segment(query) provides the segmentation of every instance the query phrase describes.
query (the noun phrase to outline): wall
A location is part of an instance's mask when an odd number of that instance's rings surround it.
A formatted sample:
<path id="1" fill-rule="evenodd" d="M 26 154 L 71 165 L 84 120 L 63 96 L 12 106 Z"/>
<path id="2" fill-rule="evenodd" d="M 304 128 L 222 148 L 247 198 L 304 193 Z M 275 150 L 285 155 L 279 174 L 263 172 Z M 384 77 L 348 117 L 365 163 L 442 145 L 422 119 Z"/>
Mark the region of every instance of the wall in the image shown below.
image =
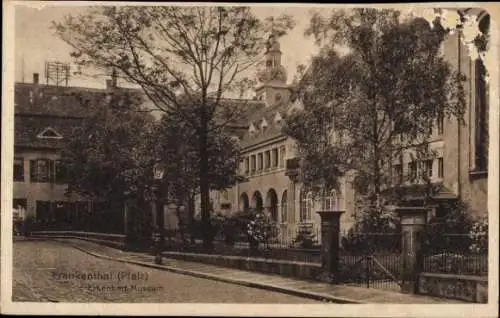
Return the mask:
<path id="1" fill-rule="evenodd" d="M 419 275 L 418 292 L 420 294 L 443 298 L 458 299 L 476 303 L 488 303 L 488 278 L 486 277 L 469 276 L 446 274 L 424 273 Z"/>
<path id="2" fill-rule="evenodd" d="M 64 184 L 44 183 L 35 183 L 30 181 L 30 160 L 41 159 L 47 159 L 54 160 L 59 159 L 59 155 L 55 151 L 39 150 L 18 150 L 16 149 L 15 158 L 22 157 L 24 161 L 24 182 L 13 182 L 13 199 L 27 199 L 27 205 L 26 209 L 27 213 L 27 216 L 36 216 L 36 200 L 45 201 L 67 201 L 70 199 L 64 195 L 66 187 Z M 76 200 L 82 199 L 78 196 L 74 194 L 71 199 Z"/>
<path id="3" fill-rule="evenodd" d="M 444 181 L 445 185 L 454 190 L 455 194 L 460 195 L 462 200 L 469 205 L 471 212 L 477 216 L 487 213 L 487 177 L 484 175 L 475 175 L 471 173 L 475 168 L 474 156 L 475 150 L 475 80 L 475 66 L 469 55 L 468 49 L 461 42 L 457 32 L 447 38 L 443 44 L 443 54 L 454 70 L 459 71 L 467 77 L 464 83 L 464 89 L 466 105 L 465 109 L 463 126 L 460 124 L 456 118 L 449 118 L 445 119 L 444 134 Z"/>

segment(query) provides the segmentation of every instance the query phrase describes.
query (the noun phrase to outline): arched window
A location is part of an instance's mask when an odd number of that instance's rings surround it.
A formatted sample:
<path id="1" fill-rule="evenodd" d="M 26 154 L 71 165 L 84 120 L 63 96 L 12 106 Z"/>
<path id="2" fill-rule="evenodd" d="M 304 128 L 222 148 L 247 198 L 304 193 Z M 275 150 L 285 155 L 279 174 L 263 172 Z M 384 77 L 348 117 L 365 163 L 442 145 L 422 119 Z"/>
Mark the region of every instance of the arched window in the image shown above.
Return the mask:
<path id="1" fill-rule="evenodd" d="M 303 191 L 301 191 L 300 196 L 300 222 L 307 222 L 311 220 L 312 218 L 312 208 L 313 202 L 311 193 L 307 193 L 307 194 Z"/>
<path id="2" fill-rule="evenodd" d="M 286 189 L 283 193 L 281 201 L 281 222 L 287 222 L 287 191 Z"/>
<path id="3" fill-rule="evenodd" d="M 323 197 L 322 200 L 322 210 L 325 211 L 331 211 L 338 210 L 338 202 L 337 197 L 335 191 L 333 191 L 328 195 Z"/>

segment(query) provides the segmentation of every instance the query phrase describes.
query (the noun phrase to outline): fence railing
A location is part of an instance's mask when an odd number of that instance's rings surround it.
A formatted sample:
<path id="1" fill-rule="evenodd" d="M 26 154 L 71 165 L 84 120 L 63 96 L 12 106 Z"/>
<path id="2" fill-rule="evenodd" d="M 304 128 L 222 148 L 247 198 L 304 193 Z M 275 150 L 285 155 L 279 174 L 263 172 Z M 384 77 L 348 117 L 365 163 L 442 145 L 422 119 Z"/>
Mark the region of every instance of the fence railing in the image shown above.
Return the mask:
<path id="1" fill-rule="evenodd" d="M 179 239 L 178 233 L 172 233 L 171 242 L 165 246 L 170 250 L 181 250 L 186 252 L 215 254 L 250 257 L 258 257 L 312 263 L 321 263 L 320 232 L 320 228 L 316 226 L 310 227 L 304 227 L 298 226 L 286 228 L 277 226 L 267 230 L 272 233 L 269 236 L 267 241 L 260 242 L 257 248 L 251 248 L 247 233 L 243 231 L 237 235 L 235 240 L 231 242 L 227 241 L 223 233 L 219 233 L 215 238 L 213 248 L 209 250 L 203 248 L 201 240 L 196 240 L 196 244 L 187 244 Z"/>
<path id="2" fill-rule="evenodd" d="M 432 241 L 428 241 L 424 247 L 423 266 L 424 272 L 453 274 L 486 276 L 488 273 L 488 253 L 487 246 L 479 246 L 475 243 L 479 241 L 487 242 L 487 235 L 481 237 L 475 236 L 475 237 L 468 234 L 452 234 L 442 233 L 432 238 Z"/>
<path id="3" fill-rule="evenodd" d="M 399 290 L 401 285 L 401 254 L 397 253 L 380 254 L 380 253 L 376 255 L 369 254 L 349 255 L 341 255 L 340 260 L 338 277 L 337 279 L 339 283 L 370 288 L 379 288 L 393 290 Z"/>

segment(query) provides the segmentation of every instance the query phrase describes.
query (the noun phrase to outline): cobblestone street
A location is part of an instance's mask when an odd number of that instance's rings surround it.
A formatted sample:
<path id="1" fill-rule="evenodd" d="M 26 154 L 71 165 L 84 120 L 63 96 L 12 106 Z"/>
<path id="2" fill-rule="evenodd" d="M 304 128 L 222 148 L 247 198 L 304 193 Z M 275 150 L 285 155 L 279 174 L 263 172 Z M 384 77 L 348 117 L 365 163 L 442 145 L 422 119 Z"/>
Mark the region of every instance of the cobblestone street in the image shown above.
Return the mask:
<path id="1" fill-rule="evenodd" d="M 13 301 L 92 302 L 161 302 L 165 303 L 194 302 L 257 303 L 319 303 L 312 300 L 279 293 L 198 278 L 96 258 L 70 247 L 56 242 L 36 241 L 22 241 L 14 243 L 13 274 Z"/>

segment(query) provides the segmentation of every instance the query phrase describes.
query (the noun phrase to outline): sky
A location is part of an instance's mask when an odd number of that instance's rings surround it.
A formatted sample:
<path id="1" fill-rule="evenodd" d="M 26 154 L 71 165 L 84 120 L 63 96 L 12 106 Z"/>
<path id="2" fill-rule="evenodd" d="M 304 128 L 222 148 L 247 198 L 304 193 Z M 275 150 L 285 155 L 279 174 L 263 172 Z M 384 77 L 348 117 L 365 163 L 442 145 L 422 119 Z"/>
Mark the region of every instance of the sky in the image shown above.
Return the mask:
<path id="1" fill-rule="evenodd" d="M 49 6 L 38 8 L 18 6 L 15 12 L 15 66 L 16 82 L 32 82 L 33 73 L 39 73 L 41 82 L 45 83 L 44 66 L 46 61 L 55 60 L 63 62 L 72 62 L 69 54 L 71 49 L 67 44 L 54 35 L 50 27 L 52 21 L 58 21 L 68 14 L 77 14 L 85 11 L 85 7 Z M 310 57 L 316 53 L 317 49 L 312 40 L 304 37 L 304 32 L 308 25 L 309 19 L 309 8 L 274 6 L 258 7 L 251 8 L 257 17 L 263 19 L 269 16 L 277 16 L 284 13 L 291 15 L 295 19 L 296 25 L 290 33 L 280 39 L 282 54 L 282 63 L 287 70 L 289 83 L 293 78 L 298 64 L 307 64 Z M 85 76 L 72 76 L 68 85 L 77 86 L 103 88 L 105 84 L 105 77 L 93 78 Z"/>

